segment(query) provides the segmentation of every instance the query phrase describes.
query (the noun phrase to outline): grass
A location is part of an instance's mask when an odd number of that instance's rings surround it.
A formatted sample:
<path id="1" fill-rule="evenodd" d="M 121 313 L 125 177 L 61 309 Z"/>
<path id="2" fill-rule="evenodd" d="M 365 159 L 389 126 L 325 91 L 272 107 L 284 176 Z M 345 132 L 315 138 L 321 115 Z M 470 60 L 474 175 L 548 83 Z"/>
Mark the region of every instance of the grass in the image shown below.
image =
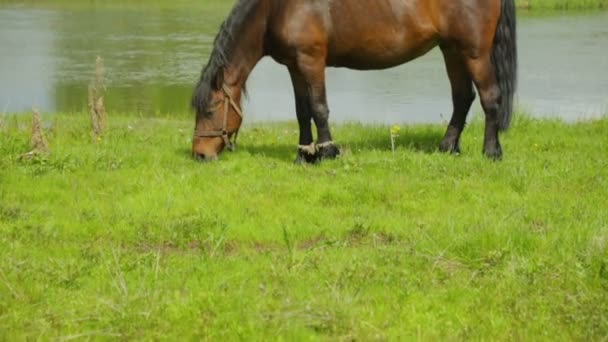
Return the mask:
<path id="1" fill-rule="evenodd" d="M 91 142 L 87 115 L 53 115 L 44 118 L 52 154 L 29 159 L 19 157 L 29 150 L 29 118 L 8 115 L 0 124 L 0 340 L 47 339 L 123 339 L 364 340 L 383 339 L 600 340 L 608 338 L 608 192 L 608 118 L 572 124 L 518 117 L 503 141 L 505 160 L 492 163 L 481 156 L 482 123 L 474 121 L 463 134 L 463 155 L 455 157 L 435 152 L 444 128 L 438 125 L 402 127 L 395 154 L 391 153 L 388 127 L 347 124 L 335 127 L 334 135 L 344 148 L 344 157 L 318 166 L 300 167 L 292 165 L 297 137 L 295 123 L 256 125 L 243 130 L 238 152 L 223 154 L 219 163 L 199 164 L 188 157 L 192 120 L 121 117 L 109 113 L 108 132 L 98 143 Z"/>

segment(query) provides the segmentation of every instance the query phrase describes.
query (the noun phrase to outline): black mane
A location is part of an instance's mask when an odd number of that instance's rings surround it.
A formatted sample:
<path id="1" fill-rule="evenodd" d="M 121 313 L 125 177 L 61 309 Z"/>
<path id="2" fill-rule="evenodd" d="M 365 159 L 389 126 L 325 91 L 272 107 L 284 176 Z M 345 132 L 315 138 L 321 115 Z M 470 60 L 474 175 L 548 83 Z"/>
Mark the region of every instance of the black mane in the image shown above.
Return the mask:
<path id="1" fill-rule="evenodd" d="M 219 90 L 223 82 L 223 74 L 225 69 L 231 62 L 236 50 L 237 44 L 235 37 L 240 34 L 249 15 L 258 3 L 258 0 L 239 0 L 235 5 L 227 19 L 222 24 L 213 44 L 213 49 L 208 62 L 203 69 L 198 83 L 193 93 L 191 104 L 198 117 L 208 115 L 209 102 L 212 91 Z"/>

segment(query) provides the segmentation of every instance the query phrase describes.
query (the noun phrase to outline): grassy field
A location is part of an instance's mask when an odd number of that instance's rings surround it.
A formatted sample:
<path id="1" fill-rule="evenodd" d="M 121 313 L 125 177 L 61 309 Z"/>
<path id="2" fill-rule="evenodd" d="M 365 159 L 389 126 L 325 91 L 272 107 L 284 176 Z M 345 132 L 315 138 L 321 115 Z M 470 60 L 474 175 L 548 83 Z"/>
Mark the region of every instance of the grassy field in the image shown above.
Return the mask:
<path id="1" fill-rule="evenodd" d="M 200 164 L 188 157 L 192 120 L 110 116 L 108 133 L 97 143 L 91 142 L 86 115 L 57 115 L 44 117 L 52 154 L 28 159 L 20 156 L 29 150 L 29 117 L 1 117 L 0 130 L 0 340 L 117 338 L 126 339 L 300 340 L 311 339 L 369 340 L 380 339 L 600 340 L 608 338 L 608 145 L 608 119 L 571 124 L 518 117 L 510 132 L 503 137 L 505 160 L 492 163 L 481 156 L 482 124 L 475 121 L 463 136 L 463 155 L 456 157 L 435 152 L 444 128 L 438 125 L 402 127 L 395 154 L 390 151 L 389 127 L 344 124 L 335 128 L 335 137 L 345 150 L 343 158 L 307 168 L 293 165 L 297 135 L 295 123 L 253 125 L 243 131 L 238 152 L 223 154 L 218 163 Z"/>

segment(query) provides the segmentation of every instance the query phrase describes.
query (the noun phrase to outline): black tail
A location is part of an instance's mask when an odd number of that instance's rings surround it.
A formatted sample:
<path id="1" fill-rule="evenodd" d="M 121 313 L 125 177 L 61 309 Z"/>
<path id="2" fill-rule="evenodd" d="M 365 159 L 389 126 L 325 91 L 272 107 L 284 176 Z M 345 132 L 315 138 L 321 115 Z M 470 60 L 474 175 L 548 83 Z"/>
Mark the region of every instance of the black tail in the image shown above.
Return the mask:
<path id="1" fill-rule="evenodd" d="M 503 131 L 509 128 L 512 115 L 514 94 L 516 89 L 517 77 L 517 54 L 516 31 L 516 12 L 514 0 L 502 0 L 501 13 L 495 35 L 493 49 L 491 58 L 495 69 L 497 81 L 499 85 L 501 93 L 501 100 L 498 112 L 499 129 Z"/>

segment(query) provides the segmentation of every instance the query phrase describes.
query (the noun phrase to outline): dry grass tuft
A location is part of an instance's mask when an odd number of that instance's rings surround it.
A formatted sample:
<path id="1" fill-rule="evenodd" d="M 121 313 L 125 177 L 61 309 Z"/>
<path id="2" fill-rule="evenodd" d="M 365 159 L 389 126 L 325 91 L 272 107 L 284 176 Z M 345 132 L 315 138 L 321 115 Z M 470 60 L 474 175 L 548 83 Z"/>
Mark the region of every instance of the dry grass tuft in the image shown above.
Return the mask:
<path id="1" fill-rule="evenodd" d="M 20 156 L 25 159 L 29 159 L 41 155 L 45 155 L 50 153 L 50 148 L 42 127 L 40 111 L 36 108 L 32 108 L 31 145 L 31 150 L 24 154 Z"/>
<path id="2" fill-rule="evenodd" d="M 104 102 L 105 82 L 104 75 L 105 71 L 102 58 L 98 56 L 96 60 L 96 73 L 95 80 L 90 83 L 88 90 L 88 104 L 91 123 L 91 127 L 93 139 L 97 140 L 102 136 L 105 129 L 106 117 L 106 112 Z"/>

